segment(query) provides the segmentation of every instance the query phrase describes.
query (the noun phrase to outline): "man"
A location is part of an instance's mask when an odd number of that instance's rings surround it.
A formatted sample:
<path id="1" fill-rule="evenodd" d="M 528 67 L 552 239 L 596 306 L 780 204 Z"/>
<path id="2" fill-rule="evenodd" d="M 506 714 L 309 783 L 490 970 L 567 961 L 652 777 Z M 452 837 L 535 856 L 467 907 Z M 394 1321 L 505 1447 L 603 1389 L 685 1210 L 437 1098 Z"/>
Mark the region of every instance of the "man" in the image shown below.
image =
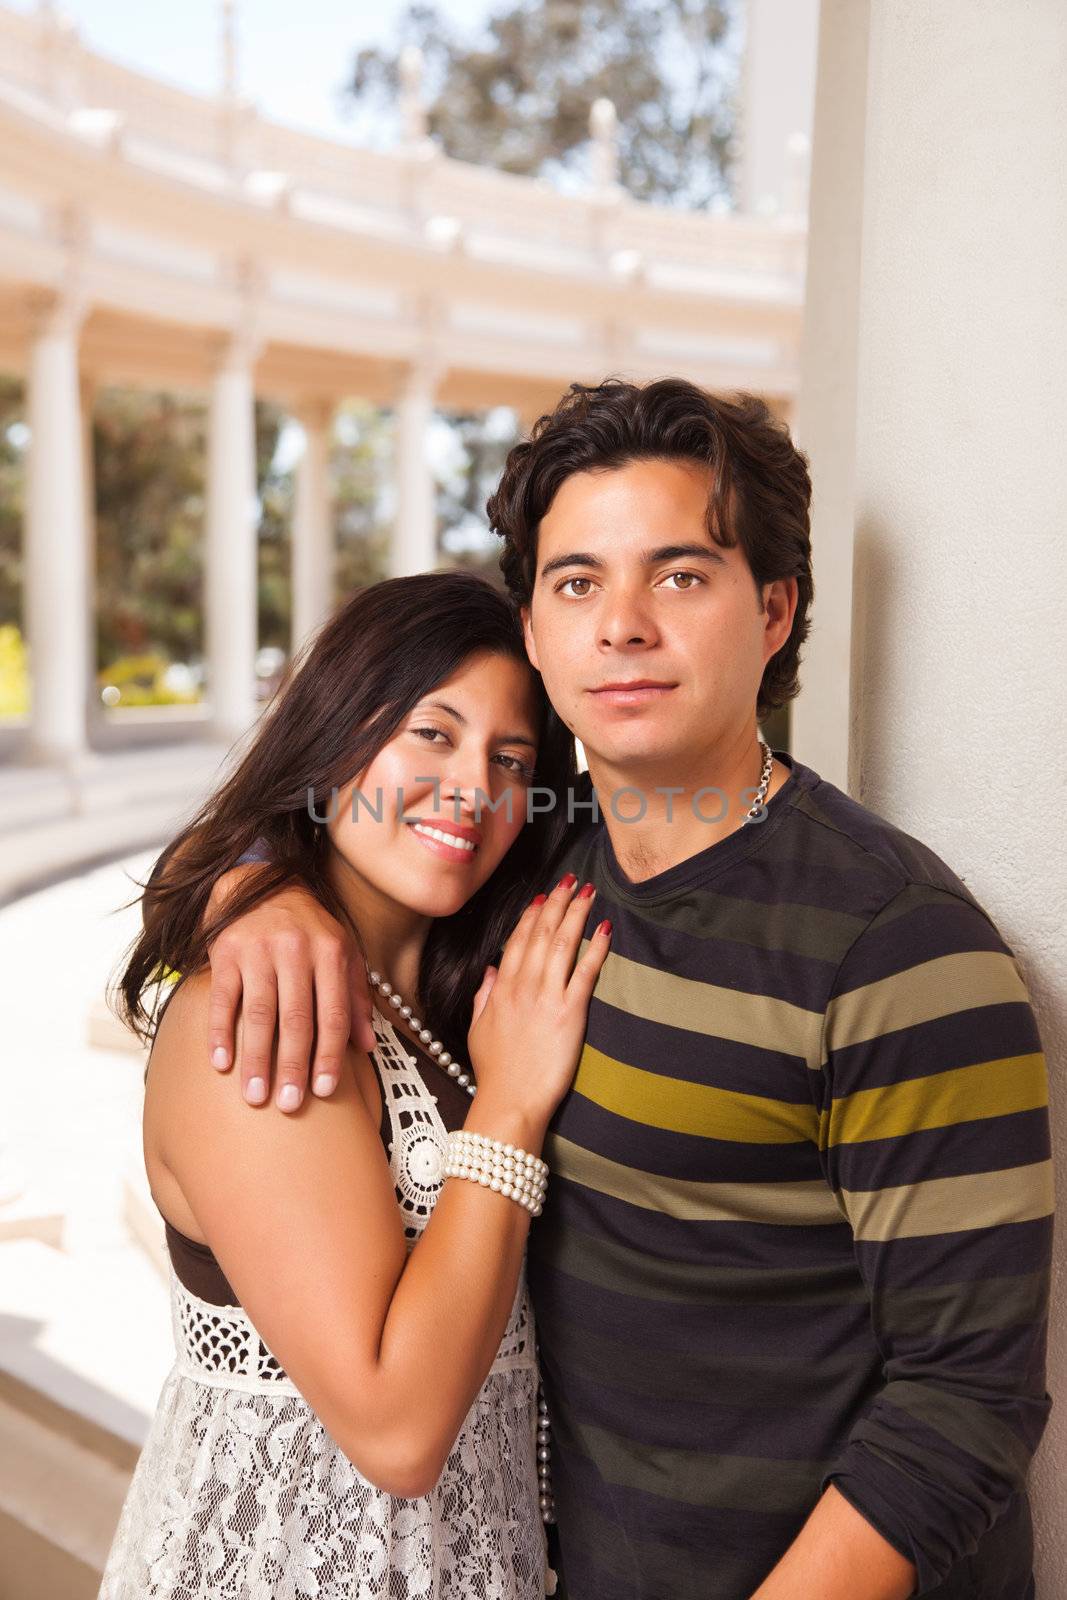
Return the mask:
<path id="1" fill-rule="evenodd" d="M 1044 1368 L 1052 1199 L 1045 1065 L 1033 1016 L 1014 956 L 962 881 L 931 851 L 779 751 L 765 768 L 756 723 L 794 694 L 812 592 L 806 464 L 759 400 L 720 401 L 677 379 L 646 385 L 576 386 L 512 453 L 488 509 L 533 662 L 557 711 L 583 745 L 601 819 L 579 813 L 552 882 L 568 869 L 597 886 L 589 917 L 615 925 L 576 1079 L 544 1150 L 552 1172 L 544 1215 L 530 1237 L 530 1273 L 553 1436 L 552 1472 L 569 1600 L 893 1600 L 913 1594 L 1019 1600 L 1034 1595 L 1026 1471 L 1048 1415 Z M 315 1092 L 330 1092 L 350 1025 L 365 1043 L 366 989 L 347 937 L 304 892 L 290 889 L 230 927 L 214 946 L 218 1066 L 231 1061 L 234 1011 L 244 994 L 246 1076 L 268 1079 L 278 993 L 283 994 L 277 1085 L 299 1102 L 314 1041 Z M 763 808 L 747 817 L 764 774 Z"/>

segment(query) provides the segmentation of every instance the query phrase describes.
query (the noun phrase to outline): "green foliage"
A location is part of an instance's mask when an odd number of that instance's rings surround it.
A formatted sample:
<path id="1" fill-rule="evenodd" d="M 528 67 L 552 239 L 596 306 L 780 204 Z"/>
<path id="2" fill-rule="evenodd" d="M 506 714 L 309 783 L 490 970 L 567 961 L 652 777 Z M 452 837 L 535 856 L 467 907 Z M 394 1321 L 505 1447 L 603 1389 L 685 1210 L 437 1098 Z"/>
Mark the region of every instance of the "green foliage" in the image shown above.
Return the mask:
<path id="1" fill-rule="evenodd" d="M 359 589 L 385 578 L 388 573 L 389 524 L 383 488 L 388 485 L 392 469 L 392 431 L 387 417 L 375 406 L 360 400 L 345 401 L 335 416 L 330 464 L 333 491 L 337 555 L 334 579 L 334 596 L 338 605 Z"/>
<path id="2" fill-rule="evenodd" d="M 98 667 L 102 669 L 120 657 L 155 652 L 169 660 L 188 661 L 201 654 L 203 581 L 201 539 L 205 498 L 206 406 L 200 397 L 110 387 L 97 394 L 93 422 L 93 448 L 96 503 L 97 582 L 96 601 Z"/>
<path id="3" fill-rule="evenodd" d="M 258 544 L 258 630 L 260 646 L 274 646 L 288 651 L 291 619 L 290 569 L 291 555 L 290 528 L 293 498 L 293 473 L 281 469 L 277 461 L 279 441 L 286 421 L 286 413 L 274 403 L 257 400 L 255 407 L 255 444 L 257 489 L 260 505 Z"/>
<path id="4" fill-rule="evenodd" d="M 167 685 L 165 675 L 170 664 L 163 655 L 155 653 L 119 657 L 96 675 L 100 690 L 118 690 L 118 699 L 106 703 L 122 706 L 137 706 L 196 703 L 200 697 L 197 692 L 178 690 Z"/>
<path id="5" fill-rule="evenodd" d="M 22 381 L 12 376 L 0 375 L 0 624 L 17 624 L 21 616 L 20 599 L 22 576 L 21 550 L 25 479 L 24 467 L 25 401 Z"/>
<path id="6" fill-rule="evenodd" d="M 613 100 L 619 118 L 620 180 L 633 197 L 695 209 L 729 199 L 739 61 L 737 0 L 512 0 L 496 6 L 477 41 L 470 42 L 435 5 L 416 1 L 400 16 L 395 49 L 366 48 L 356 56 L 347 92 L 364 130 L 386 127 L 395 138 L 400 52 L 405 45 L 417 44 L 425 58 L 430 130 L 450 157 L 515 173 L 572 181 L 588 174 L 589 108 L 599 96 Z"/>

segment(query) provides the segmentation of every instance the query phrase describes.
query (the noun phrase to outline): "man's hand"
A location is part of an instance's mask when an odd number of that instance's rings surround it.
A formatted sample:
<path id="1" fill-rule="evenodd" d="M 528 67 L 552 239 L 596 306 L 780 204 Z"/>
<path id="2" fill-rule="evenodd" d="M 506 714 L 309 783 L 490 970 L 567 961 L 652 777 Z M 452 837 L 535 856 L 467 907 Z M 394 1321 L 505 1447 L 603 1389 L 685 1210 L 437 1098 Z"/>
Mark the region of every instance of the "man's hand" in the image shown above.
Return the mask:
<path id="1" fill-rule="evenodd" d="M 327 1097 L 336 1088 L 349 1038 L 362 1050 L 374 1049 L 370 993 L 364 961 L 353 936 L 306 889 L 291 887 L 275 893 L 224 929 L 208 948 L 212 974 L 209 1017 L 210 1062 L 221 1073 L 229 1070 L 235 1058 L 235 1028 L 240 1010 L 242 1033 L 241 1090 L 250 1104 L 262 1104 L 269 1096 L 274 1036 L 278 1027 L 276 1102 L 282 1110 L 295 1111 L 302 1103 L 310 1078 L 314 1094 Z M 214 884 L 207 915 L 214 918 L 246 874 L 257 869 L 248 865 L 231 869 Z"/>

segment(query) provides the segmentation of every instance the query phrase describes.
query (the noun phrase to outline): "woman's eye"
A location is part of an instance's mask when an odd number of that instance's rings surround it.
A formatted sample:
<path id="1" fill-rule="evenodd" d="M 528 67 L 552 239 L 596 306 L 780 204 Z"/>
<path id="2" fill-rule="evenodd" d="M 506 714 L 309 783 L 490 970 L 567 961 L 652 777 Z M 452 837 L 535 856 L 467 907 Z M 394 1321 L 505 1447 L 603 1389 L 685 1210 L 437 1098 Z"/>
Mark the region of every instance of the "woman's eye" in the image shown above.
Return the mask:
<path id="1" fill-rule="evenodd" d="M 507 769 L 518 776 L 529 779 L 533 776 L 533 767 L 519 758 L 507 755 L 501 755 L 499 759 L 503 762 L 510 763 Z"/>
<path id="2" fill-rule="evenodd" d="M 411 731 L 415 734 L 421 737 L 428 735 L 432 738 L 443 738 L 447 740 L 447 736 L 442 730 L 426 727 L 412 729 Z"/>

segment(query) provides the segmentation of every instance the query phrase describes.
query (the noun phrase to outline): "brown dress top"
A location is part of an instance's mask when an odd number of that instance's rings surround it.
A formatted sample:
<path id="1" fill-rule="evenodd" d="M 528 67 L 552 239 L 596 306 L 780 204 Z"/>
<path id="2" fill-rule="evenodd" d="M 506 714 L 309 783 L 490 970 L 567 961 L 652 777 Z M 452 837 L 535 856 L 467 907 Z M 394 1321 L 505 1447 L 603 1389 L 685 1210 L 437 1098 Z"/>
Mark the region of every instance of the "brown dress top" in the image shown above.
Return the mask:
<path id="1" fill-rule="evenodd" d="M 167 1249 L 176 1275 L 180 1281 L 193 1295 L 210 1304 L 234 1306 L 240 1303 L 210 1247 L 186 1236 L 164 1218 Z M 436 1098 L 443 1125 L 450 1131 L 463 1126 L 470 1108 L 470 1096 L 425 1050 L 398 1027 L 396 1032 L 404 1047 L 414 1058 L 418 1072 L 428 1090 Z M 389 1115 L 383 1092 L 380 1131 L 383 1144 L 388 1152 L 390 1133 Z"/>

